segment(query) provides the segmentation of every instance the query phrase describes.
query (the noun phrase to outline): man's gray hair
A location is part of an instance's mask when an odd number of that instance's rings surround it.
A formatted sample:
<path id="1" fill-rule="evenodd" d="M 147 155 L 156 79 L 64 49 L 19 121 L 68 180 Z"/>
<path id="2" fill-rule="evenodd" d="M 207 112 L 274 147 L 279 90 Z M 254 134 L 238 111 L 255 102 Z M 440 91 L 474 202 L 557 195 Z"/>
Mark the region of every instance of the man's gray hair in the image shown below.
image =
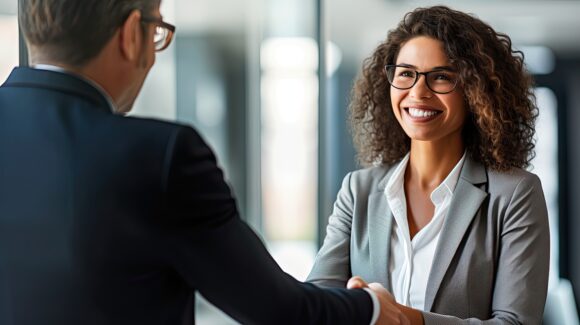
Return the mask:
<path id="1" fill-rule="evenodd" d="M 161 0 L 19 0 L 19 22 L 28 45 L 38 51 L 42 51 L 42 55 L 54 61 L 80 67 L 99 54 L 118 28 L 122 25 L 133 10 L 141 10 L 143 14 L 150 14 Z"/>

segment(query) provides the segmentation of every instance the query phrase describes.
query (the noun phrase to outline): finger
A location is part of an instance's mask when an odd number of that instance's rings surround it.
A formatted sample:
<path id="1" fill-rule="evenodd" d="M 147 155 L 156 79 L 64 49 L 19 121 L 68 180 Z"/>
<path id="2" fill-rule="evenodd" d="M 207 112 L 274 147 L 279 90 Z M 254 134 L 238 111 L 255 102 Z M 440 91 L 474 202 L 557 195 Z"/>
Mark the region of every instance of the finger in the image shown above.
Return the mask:
<path id="1" fill-rule="evenodd" d="M 347 283 L 347 287 L 348 289 L 367 288 L 368 286 L 366 282 L 359 276 L 353 276 Z"/>

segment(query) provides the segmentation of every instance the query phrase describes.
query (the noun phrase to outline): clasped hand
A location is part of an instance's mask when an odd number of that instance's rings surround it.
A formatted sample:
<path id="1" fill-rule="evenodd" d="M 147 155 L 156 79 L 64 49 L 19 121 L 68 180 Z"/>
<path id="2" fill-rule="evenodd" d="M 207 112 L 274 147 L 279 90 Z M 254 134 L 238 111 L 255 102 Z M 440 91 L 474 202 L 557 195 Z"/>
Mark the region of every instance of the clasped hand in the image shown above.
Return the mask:
<path id="1" fill-rule="evenodd" d="M 371 290 L 377 297 L 380 303 L 380 313 L 376 325 L 410 325 L 411 323 L 409 319 L 405 314 L 401 305 L 398 304 L 390 292 L 388 292 L 380 283 L 371 283 L 367 284 L 360 276 L 354 276 L 347 282 L 347 289 L 367 288 Z"/>

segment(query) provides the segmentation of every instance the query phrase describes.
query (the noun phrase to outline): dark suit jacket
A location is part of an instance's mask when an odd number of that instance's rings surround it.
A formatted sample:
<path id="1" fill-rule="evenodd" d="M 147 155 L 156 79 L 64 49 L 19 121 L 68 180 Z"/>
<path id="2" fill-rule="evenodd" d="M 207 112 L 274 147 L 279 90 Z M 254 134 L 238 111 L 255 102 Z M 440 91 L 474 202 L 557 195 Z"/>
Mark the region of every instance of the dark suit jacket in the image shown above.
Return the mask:
<path id="1" fill-rule="evenodd" d="M 236 204 L 210 149 L 192 128 L 171 123 L 114 115 L 101 93 L 82 79 L 63 73 L 17 67 L 0 90 L 0 324 L 179 324 L 193 320 L 193 293 L 197 290 L 211 302 L 240 322 L 271 324 L 334 324 L 369 323 L 372 311 L 371 299 L 366 292 L 341 290 L 324 291 L 310 284 L 301 284 L 281 270 L 267 252 L 259 239 L 238 216 Z"/>

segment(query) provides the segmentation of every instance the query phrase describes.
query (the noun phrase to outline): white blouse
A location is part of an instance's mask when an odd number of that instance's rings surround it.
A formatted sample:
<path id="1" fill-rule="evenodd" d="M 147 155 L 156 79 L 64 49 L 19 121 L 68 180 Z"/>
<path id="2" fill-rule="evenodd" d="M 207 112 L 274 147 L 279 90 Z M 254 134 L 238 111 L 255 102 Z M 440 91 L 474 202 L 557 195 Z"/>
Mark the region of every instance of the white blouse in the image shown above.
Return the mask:
<path id="1" fill-rule="evenodd" d="M 404 188 L 404 177 L 410 154 L 406 155 L 396 168 L 385 189 L 385 193 L 394 218 L 391 236 L 389 268 L 391 287 L 395 298 L 398 303 L 418 309 L 423 311 L 427 284 L 440 233 L 466 156 L 464 152 L 464 155 L 445 179 L 429 196 L 435 207 L 434 214 L 432 220 L 414 236 L 411 241 L 407 216 L 406 200 Z"/>

